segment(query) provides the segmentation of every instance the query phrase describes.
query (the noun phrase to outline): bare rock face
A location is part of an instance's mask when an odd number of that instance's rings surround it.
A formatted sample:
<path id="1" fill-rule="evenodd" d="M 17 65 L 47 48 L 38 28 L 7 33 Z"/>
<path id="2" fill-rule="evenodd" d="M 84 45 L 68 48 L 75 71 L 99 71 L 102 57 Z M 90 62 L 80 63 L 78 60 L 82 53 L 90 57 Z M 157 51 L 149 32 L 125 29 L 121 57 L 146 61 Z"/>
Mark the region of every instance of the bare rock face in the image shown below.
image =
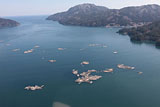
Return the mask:
<path id="1" fill-rule="evenodd" d="M 15 27 L 21 24 L 13 20 L 0 18 L 0 28 L 11 27 Z"/>
<path id="2" fill-rule="evenodd" d="M 112 26 L 116 27 L 125 26 L 134 26 L 138 24 L 151 22 L 156 21 L 160 19 L 160 6 L 158 5 L 147 5 L 131 7 L 127 7 L 120 9 L 109 9 L 105 7 L 101 6 L 97 6 L 93 4 L 80 4 L 69 9 L 68 11 L 55 14 L 48 17 L 47 20 L 50 20 L 57 21 L 62 24 L 67 25 L 85 26 L 96 27 L 101 26 L 105 26 L 109 27 Z"/>

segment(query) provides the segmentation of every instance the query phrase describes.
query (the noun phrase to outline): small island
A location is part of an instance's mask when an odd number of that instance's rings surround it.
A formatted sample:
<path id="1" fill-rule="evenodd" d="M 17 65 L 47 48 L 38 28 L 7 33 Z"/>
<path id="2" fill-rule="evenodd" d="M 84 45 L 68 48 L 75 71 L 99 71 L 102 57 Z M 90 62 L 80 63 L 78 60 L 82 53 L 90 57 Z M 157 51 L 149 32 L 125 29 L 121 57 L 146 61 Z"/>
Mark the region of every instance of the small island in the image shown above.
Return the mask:
<path id="1" fill-rule="evenodd" d="M 0 28 L 12 27 L 16 27 L 17 26 L 21 24 L 13 20 L 8 19 L 0 18 Z"/>

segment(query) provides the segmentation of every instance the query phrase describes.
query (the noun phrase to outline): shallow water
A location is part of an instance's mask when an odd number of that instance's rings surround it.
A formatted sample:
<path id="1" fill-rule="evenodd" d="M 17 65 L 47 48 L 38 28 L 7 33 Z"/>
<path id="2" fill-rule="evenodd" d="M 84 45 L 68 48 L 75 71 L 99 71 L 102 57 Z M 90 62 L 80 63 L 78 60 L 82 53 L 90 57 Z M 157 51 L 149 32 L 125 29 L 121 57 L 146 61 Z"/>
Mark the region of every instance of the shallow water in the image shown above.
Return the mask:
<path id="1" fill-rule="evenodd" d="M 57 105 L 75 107 L 160 107 L 160 92 L 159 94 L 160 86 L 160 73 L 159 69 L 160 59 L 159 60 L 160 50 L 155 48 L 153 44 L 137 44 L 130 42 L 129 36 L 124 36 L 117 34 L 118 28 L 96 28 L 68 26 L 61 25 L 56 22 L 48 21 L 45 20 L 46 16 L 28 16 L 24 17 L 11 17 L 11 18 L 21 23 L 20 27 L 0 29 L 0 53 L 0 107 L 51 107 Z M 89 69 L 103 70 L 107 68 L 114 68 L 114 73 L 100 73 L 96 75 L 104 76 L 100 79 L 93 82 L 93 84 L 82 83 L 80 85 L 74 82 L 76 78 L 72 73 L 72 69 L 77 69 L 81 72 L 87 71 Z M 24 87 L 29 85 L 45 85 L 42 90 L 32 91 L 24 90 Z M 133 66 L 137 69 L 134 70 L 125 70 L 117 68 L 117 64 L 123 64 Z M 41 47 L 35 49 L 32 53 L 24 54 L 24 51 L 34 48 L 35 44 Z M 101 46 L 89 47 L 88 44 L 98 44 L 107 45 L 107 49 Z M 82 66 L 79 64 L 83 61 L 90 61 L 89 65 Z M 55 59 L 56 63 L 48 63 L 49 59 Z M 11 50 L 19 48 L 20 50 L 15 53 Z M 67 48 L 61 52 L 56 48 Z M 136 72 L 144 72 L 141 76 Z M 118 54 L 113 54 L 114 50 L 118 52 Z"/>

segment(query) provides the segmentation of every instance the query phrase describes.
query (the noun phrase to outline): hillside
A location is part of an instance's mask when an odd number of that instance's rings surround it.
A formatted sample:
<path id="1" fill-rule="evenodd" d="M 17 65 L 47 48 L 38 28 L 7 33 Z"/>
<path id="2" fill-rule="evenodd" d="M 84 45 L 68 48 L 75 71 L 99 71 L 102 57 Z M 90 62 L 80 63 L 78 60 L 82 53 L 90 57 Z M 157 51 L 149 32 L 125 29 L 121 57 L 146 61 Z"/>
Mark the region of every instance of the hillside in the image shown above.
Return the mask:
<path id="1" fill-rule="evenodd" d="M 99 26 L 116 27 L 125 26 L 139 26 L 150 23 L 151 22 L 156 21 L 160 19 L 160 6 L 158 5 L 152 4 L 154 5 L 147 5 L 131 7 L 127 7 L 120 9 L 109 9 L 105 7 L 101 6 L 97 6 L 93 4 L 81 4 L 71 8 L 67 11 L 65 12 L 57 13 L 48 17 L 47 20 L 50 20 L 57 21 L 62 24 L 67 25 L 86 26 L 94 27 L 94 26 L 98 27 Z"/>
<path id="2" fill-rule="evenodd" d="M 118 34 L 119 33 L 125 35 L 129 35 L 132 41 L 143 41 L 141 42 L 146 41 L 152 41 L 156 43 L 156 46 L 160 46 L 160 21 L 155 21 L 157 22 L 154 22 L 150 24 L 139 27 L 133 28 L 126 28 L 119 30 Z"/>

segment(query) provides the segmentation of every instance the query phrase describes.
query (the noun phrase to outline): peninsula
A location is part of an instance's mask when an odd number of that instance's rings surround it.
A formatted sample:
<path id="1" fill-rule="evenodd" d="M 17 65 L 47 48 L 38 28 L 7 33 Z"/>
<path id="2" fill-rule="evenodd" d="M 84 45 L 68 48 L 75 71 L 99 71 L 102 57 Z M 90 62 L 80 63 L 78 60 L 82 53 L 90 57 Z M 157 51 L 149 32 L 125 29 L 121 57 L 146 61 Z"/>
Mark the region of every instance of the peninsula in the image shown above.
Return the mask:
<path id="1" fill-rule="evenodd" d="M 132 42 L 133 41 L 138 41 L 142 42 L 149 41 L 156 43 L 154 44 L 159 47 L 160 45 L 160 21 L 156 21 L 152 23 L 150 23 L 150 24 L 139 27 L 125 28 L 122 29 L 117 32 L 124 35 L 129 35 L 129 36 Z"/>
<path id="2" fill-rule="evenodd" d="M 11 27 L 15 27 L 19 25 L 21 24 L 13 20 L 8 19 L 0 18 L 0 28 Z"/>

